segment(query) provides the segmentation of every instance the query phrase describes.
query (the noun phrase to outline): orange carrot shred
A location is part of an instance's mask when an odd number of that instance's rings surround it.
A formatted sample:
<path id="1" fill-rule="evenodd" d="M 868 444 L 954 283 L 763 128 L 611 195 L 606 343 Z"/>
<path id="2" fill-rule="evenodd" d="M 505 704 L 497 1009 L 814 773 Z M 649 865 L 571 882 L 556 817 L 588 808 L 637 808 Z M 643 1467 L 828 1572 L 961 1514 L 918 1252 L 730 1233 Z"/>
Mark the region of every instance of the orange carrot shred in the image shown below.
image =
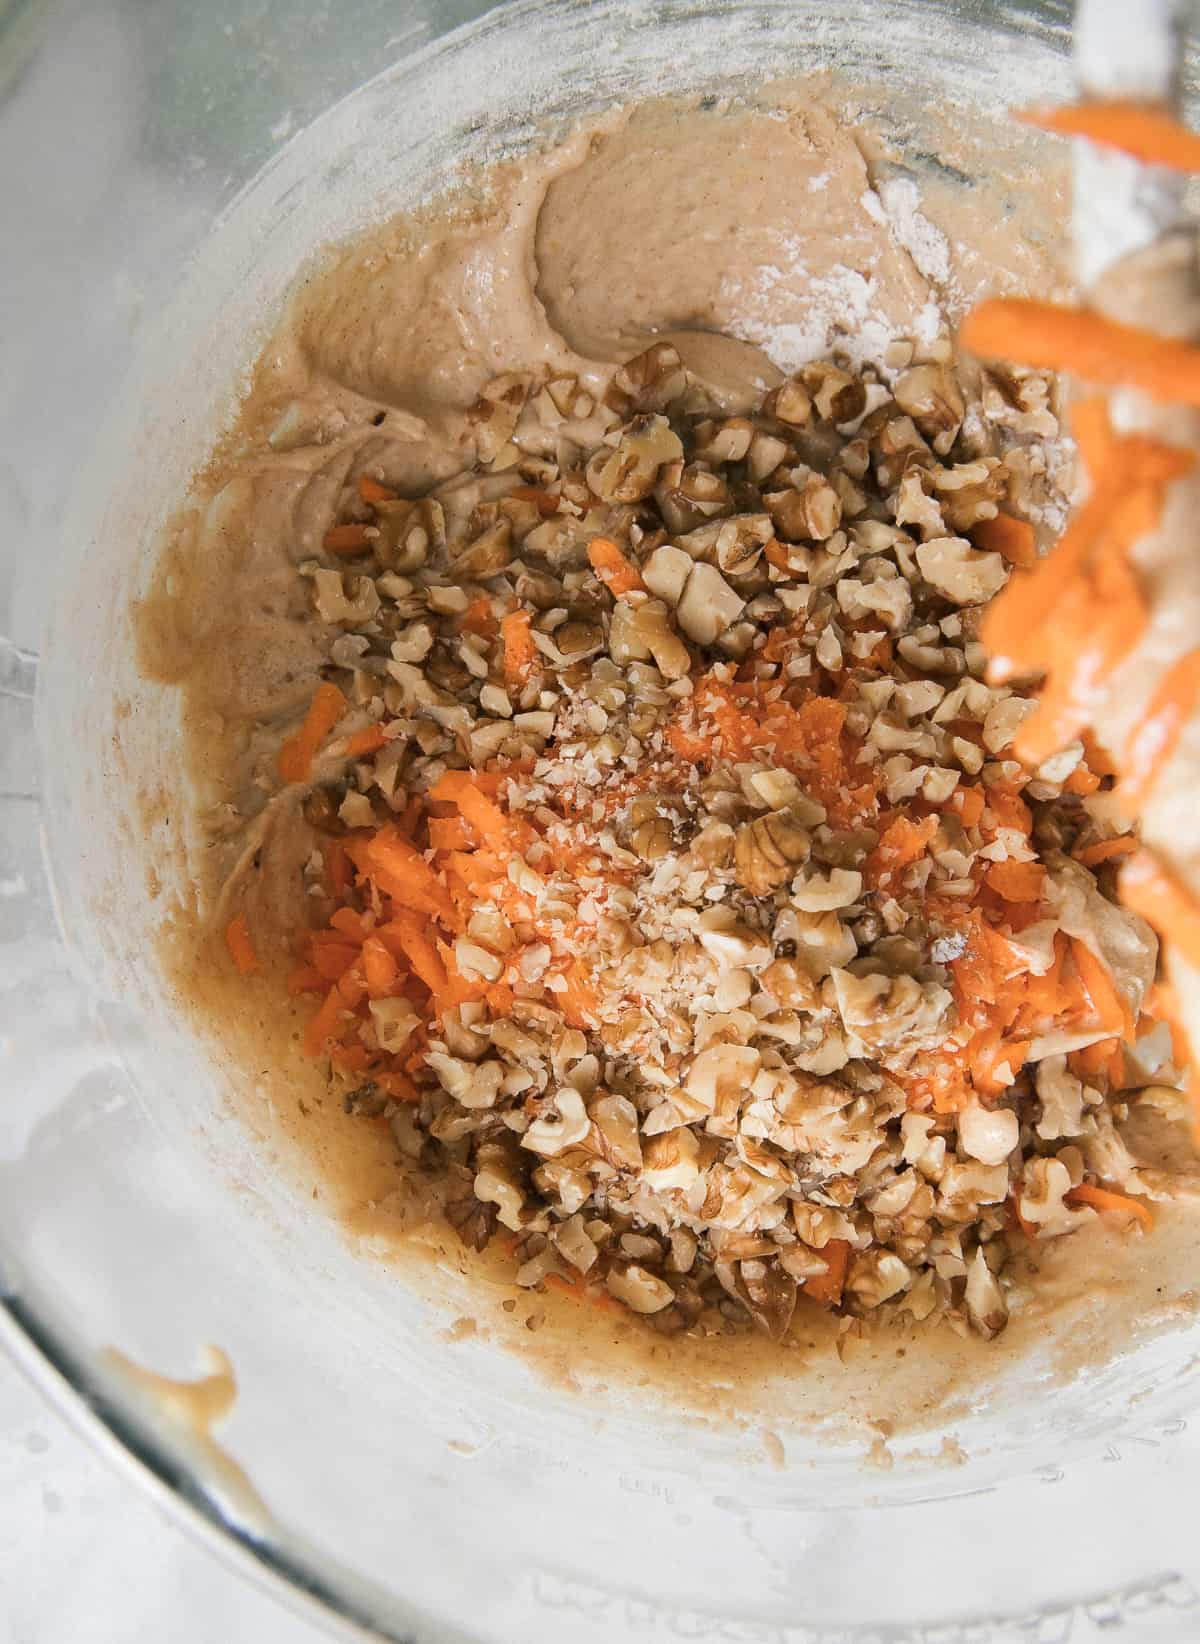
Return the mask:
<path id="1" fill-rule="evenodd" d="M 615 598 L 644 588 L 644 584 L 638 571 L 612 539 L 599 536 L 593 539 L 588 548 L 588 558 L 594 570 Z"/>
<path id="2" fill-rule="evenodd" d="M 977 548 L 1000 553 L 1011 565 L 1024 568 L 1031 567 L 1038 561 L 1033 526 L 1027 522 L 1006 514 L 998 514 L 994 519 L 981 521 L 974 529 L 974 541 Z"/>
<path id="3" fill-rule="evenodd" d="M 1009 860 L 994 864 L 985 875 L 985 880 L 989 887 L 1008 902 L 1035 902 L 1041 899 L 1045 886 L 1046 870 L 1040 863 Z"/>
<path id="4" fill-rule="evenodd" d="M 1064 790 L 1076 795 L 1085 796 L 1096 792 L 1100 786 L 1100 778 L 1087 768 L 1085 764 L 1080 764 L 1070 775 L 1064 784 Z"/>
<path id="5" fill-rule="evenodd" d="M 399 976 L 399 969 L 396 958 L 378 936 L 370 936 L 365 942 L 362 949 L 363 968 L 368 990 L 372 997 L 379 997 L 388 994 L 395 986 Z"/>
<path id="6" fill-rule="evenodd" d="M 1120 898 L 1130 910 L 1140 914 L 1181 951 L 1191 964 L 1200 966 L 1200 907 L 1190 892 L 1153 852 L 1144 847 L 1126 860 L 1120 876 Z"/>
<path id="7" fill-rule="evenodd" d="M 234 916 L 227 925 L 224 933 L 226 944 L 234 965 L 238 972 L 244 975 L 253 973 L 260 968 L 260 962 L 250 932 L 247 917 L 244 911 Z"/>
<path id="8" fill-rule="evenodd" d="M 357 487 L 361 500 L 368 505 L 398 500 L 399 493 L 364 473 L 358 476 Z"/>
<path id="9" fill-rule="evenodd" d="M 1107 964 L 1095 955 L 1091 948 L 1078 939 L 1071 939 L 1071 951 L 1077 973 L 1090 999 L 1100 1023 L 1105 1029 L 1132 1045 L 1136 1038 L 1135 1024 L 1131 1008 L 1117 989 Z"/>
<path id="10" fill-rule="evenodd" d="M 1106 861 L 1112 860 L 1134 853 L 1139 847 L 1139 841 L 1132 835 L 1123 835 L 1115 838 L 1101 840 L 1075 850 L 1072 854 L 1075 860 L 1085 866 L 1094 867 Z"/>
<path id="11" fill-rule="evenodd" d="M 1101 473 L 1115 440 L 1108 401 L 1105 395 L 1097 394 L 1084 397 L 1075 401 L 1070 410 L 1071 430 L 1087 470 L 1094 482 Z"/>
<path id="12" fill-rule="evenodd" d="M 1036 1224 L 1027 1221 L 1022 1215 L 1020 1209 L 1020 1195 L 1014 1190 L 1010 1195 L 1007 1202 L 1012 1221 L 1016 1228 L 1031 1242 L 1036 1242 L 1038 1234 Z"/>
<path id="13" fill-rule="evenodd" d="M 485 637 L 491 637 L 497 631 L 497 624 L 490 599 L 480 596 L 471 602 L 459 621 L 461 631 Z"/>
<path id="14" fill-rule="evenodd" d="M 1147 620 L 1146 606 L 1136 575 L 1120 553 L 1112 552 L 1104 556 L 1090 577 L 1078 577 L 1059 599 L 1050 630 L 1049 675 L 1034 714 L 1021 723 L 1012 746 L 1015 756 L 1034 768 L 1072 739 L 1088 724 L 1107 675 L 1129 654 L 1143 633 Z"/>
<path id="15" fill-rule="evenodd" d="M 931 815 L 918 823 L 902 816 L 895 819 L 885 830 L 868 860 L 868 867 L 872 876 L 898 872 L 920 859 L 937 830 L 937 819 Z"/>
<path id="16" fill-rule="evenodd" d="M 370 929 L 363 916 L 350 907 L 339 907 L 330 917 L 330 928 L 342 937 L 361 945 Z M 311 940 L 315 944 L 323 933 L 313 933 Z"/>
<path id="17" fill-rule="evenodd" d="M 314 1057 L 323 1054 L 330 1038 L 335 1037 L 341 1028 L 345 1004 L 336 984 L 329 991 L 319 1009 L 306 1025 L 303 1037 L 303 1045 L 307 1054 Z"/>
<path id="18" fill-rule="evenodd" d="M 1118 793 L 1127 810 L 1135 810 L 1142 805 L 1161 771 L 1173 754 L 1185 723 L 1195 712 L 1200 699 L 1200 649 L 1195 649 L 1179 660 L 1160 681 L 1141 720 L 1131 735 L 1125 751 L 1125 768 L 1118 786 Z"/>
<path id="19" fill-rule="evenodd" d="M 1200 408 L 1200 347 L 1162 336 L 1149 329 L 1128 325 L 1090 310 L 1022 298 L 986 299 L 967 315 L 959 332 L 963 347 L 980 356 L 1017 361 L 1036 368 L 1070 371 L 1091 382 L 1138 387 L 1154 399 Z"/>
<path id="20" fill-rule="evenodd" d="M 364 553 L 369 549 L 372 539 L 370 528 L 366 524 L 354 523 L 333 526 L 324 534 L 323 543 L 324 551 L 340 556 L 350 557 Z"/>
<path id="21" fill-rule="evenodd" d="M 319 946 L 315 946 L 313 952 L 313 967 L 326 983 L 338 982 L 344 974 L 359 958 L 359 950 L 357 946 L 345 943 L 324 943 Z"/>
<path id="22" fill-rule="evenodd" d="M 353 758 L 365 757 L 382 749 L 388 740 L 381 726 L 373 725 L 360 730 L 349 738 L 346 745 L 347 756 Z"/>
<path id="23" fill-rule="evenodd" d="M 448 980 L 446 969 L 426 923 L 416 914 L 401 910 L 385 925 L 380 927 L 378 934 L 382 942 L 393 938 L 410 965 L 414 974 L 436 997 L 445 993 Z"/>
<path id="24" fill-rule="evenodd" d="M 463 816 L 452 817 L 430 817 L 428 827 L 430 847 L 435 850 L 460 851 L 469 848 L 473 842 L 473 831 Z"/>
<path id="25" fill-rule="evenodd" d="M 565 971 L 566 988 L 554 996 L 563 1015 L 570 1025 L 577 1027 L 587 1026 L 594 1014 L 597 1003 L 595 991 L 590 982 L 587 968 L 580 959 L 574 959 Z"/>
<path id="26" fill-rule="evenodd" d="M 357 860 L 361 869 L 385 891 L 399 907 L 437 917 L 452 925 L 456 917 L 454 906 L 445 887 L 435 871 L 425 860 L 420 851 L 395 828 L 390 826 L 381 829 L 366 842 L 348 846 L 351 856 Z"/>
<path id="27" fill-rule="evenodd" d="M 978 825 L 982 817 L 985 806 L 984 793 L 977 787 L 970 787 L 959 785 L 951 796 L 950 806 L 957 814 L 964 827 L 973 827 Z"/>
<path id="28" fill-rule="evenodd" d="M 1176 119 L 1163 104 L 1114 99 L 1085 101 L 1058 107 L 1034 107 L 1017 112 L 1017 118 L 1056 135 L 1084 138 L 1103 146 L 1117 149 L 1144 164 L 1188 172 L 1200 170 L 1200 136 Z"/>
<path id="29" fill-rule="evenodd" d="M 282 745 L 278 758 L 279 773 L 285 782 L 303 783 L 309 779 L 315 755 L 347 710 L 348 704 L 344 695 L 334 684 L 326 682 L 318 686 L 300 729 Z"/>
<path id="30" fill-rule="evenodd" d="M 520 819 L 506 815 L 485 792 L 471 772 L 448 771 L 430 791 L 430 798 L 436 801 L 447 801 L 455 804 L 463 816 L 489 846 L 509 851 L 522 845 L 527 838 L 528 828 Z"/>
<path id="31" fill-rule="evenodd" d="M 342 902 L 348 893 L 352 882 L 352 868 L 344 841 L 336 838 L 327 841 L 322 848 L 324 863 L 323 878 L 325 893 L 334 902 Z"/>
<path id="32" fill-rule="evenodd" d="M 803 1279 L 803 1294 L 810 1299 L 823 1305 L 836 1306 L 840 1304 L 849 1265 L 850 1245 L 848 1241 L 839 1239 L 829 1239 L 826 1244 L 814 1253 L 826 1262 L 826 1269 L 824 1273 Z"/>
<path id="33" fill-rule="evenodd" d="M 543 517 L 549 517 L 557 512 L 560 499 L 556 494 L 537 487 L 529 486 L 521 486 L 513 489 L 509 494 L 514 499 L 533 503 Z"/>
<path id="34" fill-rule="evenodd" d="M 325 982 L 320 973 L 314 966 L 299 966 L 288 975 L 286 989 L 291 996 L 311 992 L 324 992 Z"/>
<path id="35" fill-rule="evenodd" d="M 1064 1202 L 1070 1205 L 1087 1205 L 1097 1210 L 1122 1213 L 1135 1217 L 1148 1229 L 1153 1227 L 1154 1219 L 1153 1212 L 1147 1204 L 1126 1194 L 1089 1183 L 1083 1183 L 1064 1194 Z"/>
<path id="36" fill-rule="evenodd" d="M 508 614 L 502 620 L 500 626 L 503 648 L 503 665 L 505 677 L 510 684 L 521 685 L 525 683 L 536 662 L 537 652 L 531 636 L 531 619 L 528 611 L 520 610 Z"/>

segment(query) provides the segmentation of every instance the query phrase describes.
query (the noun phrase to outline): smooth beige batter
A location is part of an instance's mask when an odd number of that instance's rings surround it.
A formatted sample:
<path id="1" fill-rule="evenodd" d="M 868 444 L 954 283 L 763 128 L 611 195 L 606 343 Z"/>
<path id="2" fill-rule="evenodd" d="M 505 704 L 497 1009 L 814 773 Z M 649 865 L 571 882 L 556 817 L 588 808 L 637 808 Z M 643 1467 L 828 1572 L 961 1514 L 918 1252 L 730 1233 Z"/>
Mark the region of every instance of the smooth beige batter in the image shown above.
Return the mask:
<path id="1" fill-rule="evenodd" d="M 448 211 L 404 215 L 328 257 L 301 283 L 256 367 L 236 424 L 197 482 L 194 503 L 176 519 L 138 625 L 145 671 L 183 690 L 191 776 L 204 837 L 194 865 L 199 905 L 180 912 L 169 960 L 191 1009 L 223 1048 L 236 1086 L 241 1068 L 274 1069 L 272 1118 L 252 1113 L 266 1143 L 296 1145 L 303 1170 L 357 1233 L 434 1248 L 444 1271 L 488 1270 L 488 1259 L 466 1256 L 403 1174 L 385 1129 L 345 1120 L 296 1044 L 301 1015 L 284 1004 L 280 979 L 298 923 L 299 868 L 313 844 L 294 795 L 272 793 L 276 750 L 308 704 L 333 633 L 316 622 L 297 566 L 316 553 L 345 484 L 367 469 L 406 496 L 452 480 L 467 459 L 467 409 L 485 382 L 503 370 L 549 364 L 601 390 L 614 366 L 666 331 L 721 407 L 740 408 L 807 357 L 885 347 L 891 338 L 949 331 L 962 307 L 988 288 L 1051 292 L 1058 276 L 1046 248 L 1066 200 L 1063 174 L 1044 169 L 1038 198 L 1013 218 L 1004 192 L 965 191 L 939 173 L 920 196 L 875 134 L 795 92 L 760 107 L 655 105 L 614 115 L 546 154 L 489 172 Z M 1196 1301 L 1178 1282 L 1147 1300 L 1147 1284 L 1166 1247 L 1196 1247 L 1190 1227 L 1167 1216 L 1152 1241 L 1117 1237 L 1104 1226 L 1037 1256 L 1046 1273 L 998 1346 L 962 1341 L 893 1332 L 809 1403 L 814 1413 L 852 1412 L 873 1420 L 932 1419 L 955 1388 L 1018 1357 L 1041 1338 L 1045 1313 L 1073 1319 L 1059 1356 L 1062 1367 L 1104 1350 L 1112 1332 L 1168 1322 Z M 675 1374 L 732 1386 L 811 1356 L 828 1365 L 837 1321 L 821 1319 L 786 1354 L 754 1342 L 700 1344 L 686 1367 L 679 1347 L 598 1318 L 598 1335 L 616 1335 L 623 1358 L 646 1356 L 661 1387 Z M 530 1341 L 528 1318 L 539 1314 L 538 1354 L 572 1372 L 579 1310 L 502 1287 L 479 1306 L 485 1327 Z M 235 979 L 213 939 L 234 881 L 266 967 L 262 978 Z M 1089 1247 L 1099 1255 L 1106 1283 L 1079 1288 Z M 498 1295 L 517 1295 L 515 1314 L 496 1312 Z M 961 133 L 947 145 L 966 164 Z"/>

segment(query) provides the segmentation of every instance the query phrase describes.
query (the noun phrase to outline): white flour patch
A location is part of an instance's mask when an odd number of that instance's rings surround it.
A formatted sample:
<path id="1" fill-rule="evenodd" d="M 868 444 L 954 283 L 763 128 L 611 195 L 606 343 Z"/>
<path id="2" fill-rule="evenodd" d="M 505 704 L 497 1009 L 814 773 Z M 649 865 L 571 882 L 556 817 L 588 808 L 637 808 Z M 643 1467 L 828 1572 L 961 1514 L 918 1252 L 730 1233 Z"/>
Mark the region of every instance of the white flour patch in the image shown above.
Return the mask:
<path id="1" fill-rule="evenodd" d="M 932 284 L 940 288 L 945 287 L 951 279 L 950 250 L 946 237 L 921 213 L 919 192 L 915 183 L 909 178 L 893 176 L 862 196 L 862 205 L 875 220 L 887 226 L 892 237 L 909 255 L 919 273 Z"/>

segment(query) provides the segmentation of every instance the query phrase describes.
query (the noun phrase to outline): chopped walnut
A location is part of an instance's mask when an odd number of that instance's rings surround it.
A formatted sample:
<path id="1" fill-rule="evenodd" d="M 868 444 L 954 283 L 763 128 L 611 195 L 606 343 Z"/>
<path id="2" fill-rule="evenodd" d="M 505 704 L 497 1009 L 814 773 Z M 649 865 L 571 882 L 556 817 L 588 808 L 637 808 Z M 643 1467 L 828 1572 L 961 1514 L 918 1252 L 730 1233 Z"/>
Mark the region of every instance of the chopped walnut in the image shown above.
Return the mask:
<path id="1" fill-rule="evenodd" d="M 588 464 L 587 479 L 591 490 L 604 501 L 616 503 L 638 502 L 653 489 L 660 467 L 681 457 L 683 446 L 664 416 L 645 413 L 639 415 L 622 431 L 614 448 L 601 447 Z"/>
<path id="2" fill-rule="evenodd" d="M 1008 572 L 1001 554 L 975 550 L 964 538 L 942 537 L 929 540 L 916 549 L 916 559 L 923 576 L 939 593 L 960 606 L 981 604 L 992 598 L 1006 584 Z"/>
<path id="3" fill-rule="evenodd" d="M 1064 1054 L 1079 1039 L 1004 1025 L 990 1065 L 972 1053 L 994 1027 L 976 949 L 990 930 L 1014 975 L 1046 976 L 1066 935 L 1103 957 L 1136 1017 L 1153 976 L 1153 951 L 1069 852 L 1110 830 L 1060 789 L 1088 755 L 1078 738 L 1030 773 L 1009 756 L 1031 698 L 985 683 L 982 608 L 1007 582 L 1007 564 L 968 537 L 1000 510 L 1046 522 L 1068 463 L 1035 442 L 1058 437 L 1048 382 L 1033 372 L 958 373 L 945 340 L 920 360 L 910 344 L 889 351 L 886 383 L 837 361 L 814 361 L 743 414 L 726 416 L 665 341 L 618 367 L 602 392 L 546 367 L 494 377 L 466 417 L 466 469 L 415 499 L 390 495 L 388 462 L 354 446 L 334 523 L 351 528 L 300 569 L 323 644 L 322 671 L 351 705 L 298 812 L 313 844 L 304 879 L 320 921 L 341 878 L 349 913 L 317 966 L 371 932 L 371 993 L 339 1025 L 373 1075 L 329 1073 L 349 1111 L 384 1117 L 404 1158 L 443 1181 L 447 1218 L 471 1246 L 516 1233 L 516 1281 L 528 1290 L 569 1269 L 665 1334 L 756 1327 L 779 1339 L 791 1330 L 799 1293 L 829 1272 L 828 1247 L 851 1251 L 841 1310 L 935 1319 L 989 1338 L 1004 1327 L 1010 1202 L 1038 1236 L 1058 1236 L 1093 1214 L 1065 1201 L 1084 1178 L 1157 1191 L 1121 1131 L 1130 1094 L 1076 1078 Z M 999 869 L 1035 861 L 1049 869 L 1036 919 L 1010 912 Z M 362 869 L 360 841 L 383 826 L 398 844 L 396 878 Z M 409 953 L 418 923 L 430 937 L 409 986 Z"/>
<path id="4" fill-rule="evenodd" d="M 609 1292 L 632 1311 L 641 1314 L 655 1314 L 674 1301 L 674 1291 L 666 1281 L 657 1277 L 636 1263 L 631 1262 L 623 1266 L 611 1268 L 605 1278 Z"/>
<path id="5" fill-rule="evenodd" d="M 807 860 L 811 847 L 811 835 L 787 808 L 783 808 L 743 824 L 735 837 L 735 870 L 738 883 L 755 896 L 764 896 L 790 879 L 797 864 Z"/>

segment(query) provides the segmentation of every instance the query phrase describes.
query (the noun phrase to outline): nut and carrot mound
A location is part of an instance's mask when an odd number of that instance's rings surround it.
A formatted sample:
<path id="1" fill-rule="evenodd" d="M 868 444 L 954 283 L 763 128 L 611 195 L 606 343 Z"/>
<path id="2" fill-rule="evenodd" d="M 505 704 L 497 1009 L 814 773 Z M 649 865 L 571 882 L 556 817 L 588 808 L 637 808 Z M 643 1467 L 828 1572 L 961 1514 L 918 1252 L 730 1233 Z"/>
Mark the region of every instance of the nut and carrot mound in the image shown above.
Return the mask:
<path id="1" fill-rule="evenodd" d="M 328 647 L 324 681 L 279 753 L 278 782 L 300 790 L 313 844 L 289 990 L 306 1001 L 305 1049 L 325 1065 L 350 1114 L 391 1125 L 400 1153 L 441 1182 L 447 1218 L 474 1247 L 501 1240 L 520 1283 L 628 1308 L 665 1333 L 758 1327 L 781 1338 L 804 1306 L 946 1323 L 990 1337 L 1005 1327 L 1013 1253 L 1108 1214 L 1139 1230 L 1170 1185 L 1133 1155 L 1121 1132 L 1131 1104 L 1175 1083 L 1169 1025 L 1156 1021 L 1156 941 L 1148 925 L 1115 901 L 1116 875 L 1138 846 L 1112 805 L 1113 767 L 1089 737 L 1016 686 L 986 682 L 988 604 L 1062 527 L 1064 458 L 1051 380 L 1035 371 L 958 369 L 946 342 L 922 360 L 895 344 L 878 372 L 816 363 L 768 394 L 751 416 L 722 416 L 665 342 L 625 364 L 599 398 L 572 378 L 512 373 L 489 384 L 473 411 L 474 466 L 419 497 L 398 495 L 382 466 L 349 471 L 318 557 L 299 567 Z M 226 931 L 233 963 L 255 968 L 254 931 L 240 913 Z M 999 635 L 1014 652 L 1044 611 L 1035 608 Z"/>

